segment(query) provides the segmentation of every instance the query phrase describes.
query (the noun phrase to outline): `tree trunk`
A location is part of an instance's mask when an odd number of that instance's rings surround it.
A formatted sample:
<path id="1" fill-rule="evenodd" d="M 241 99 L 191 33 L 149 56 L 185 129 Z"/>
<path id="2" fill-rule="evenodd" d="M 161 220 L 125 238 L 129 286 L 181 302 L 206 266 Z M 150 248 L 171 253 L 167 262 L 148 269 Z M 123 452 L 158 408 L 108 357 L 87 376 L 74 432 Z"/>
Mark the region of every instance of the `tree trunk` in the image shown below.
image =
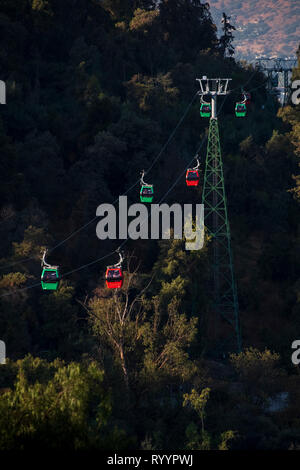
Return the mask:
<path id="1" fill-rule="evenodd" d="M 128 375 L 125 358 L 124 354 L 123 347 L 124 346 L 120 345 L 119 348 L 120 357 L 122 369 L 123 371 L 125 384 L 127 389 L 129 390 L 129 382 Z"/>

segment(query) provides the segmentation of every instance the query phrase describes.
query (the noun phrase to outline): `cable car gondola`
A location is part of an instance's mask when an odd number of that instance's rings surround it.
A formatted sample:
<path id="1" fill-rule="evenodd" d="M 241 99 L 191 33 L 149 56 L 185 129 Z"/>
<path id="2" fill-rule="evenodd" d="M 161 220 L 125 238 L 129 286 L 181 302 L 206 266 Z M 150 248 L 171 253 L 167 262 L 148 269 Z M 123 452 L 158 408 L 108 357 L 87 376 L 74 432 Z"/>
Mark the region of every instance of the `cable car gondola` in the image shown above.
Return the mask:
<path id="1" fill-rule="evenodd" d="M 278 74 L 277 72 L 275 76 L 274 73 L 272 76 L 271 74 L 270 82 L 271 80 L 271 85 L 273 88 L 277 88 L 279 84 Z"/>
<path id="2" fill-rule="evenodd" d="M 45 255 L 46 257 L 47 250 L 45 250 L 43 254 L 42 262 L 41 265 L 43 269 L 42 271 L 41 278 L 41 285 L 43 290 L 48 290 L 55 291 L 58 289 L 60 280 L 59 267 L 57 266 L 52 266 L 48 264 L 45 260 Z"/>
<path id="3" fill-rule="evenodd" d="M 200 109 L 200 116 L 203 117 L 211 117 L 211 104 L 206 102 L 202 100 L 201 102 Z"/>
<path id="4" fill-rule="evenodd" d="M 197 164 L 197 166 L 193 168 L 189 168 L 186 173 L 186 182 L 187 186 L 198 186 L 198 185 L 200 178 L 200 172 L 199 168 L 200 164 L 199 161 L 198 156 L 196 156 Z"/>
<path id="5" fill-rule="evenodd" d="M 251 93 L 247 92 L 245 92 L 246 105 L 248 105 L 246 106 L 250 105 L 251 101 Z"/>
<path id="6" fill-rule="evenodd" d="M 107 267 L 105 276 L 106 282 L 106 286 L 110 289 L 121 288 L 123 284 L 123 278 L 122 265 L 123 259 L 122 254 L 118 251 L 120 258 L 119 262 L 115 265 Z"/>
<path id="7" fill-rule="evenodd" d="M 152 203 L 154 195 L 153 185 L 145 183 L 144 180 L 145 171 L 143 169 L 140 182 L 141 186 L 140 194 L 140 198 L 141 202 L 145 202 Z"/>
<path id="8" fill-rule="evenodd" d="M 245 117 L 247 114 L 247 105 L 250 104 L 251 96 L 251 95 L 248 91 L 247 93 L 242 90 L 243 97 L 243 101 L 239 102 L 236 103 L 235 108 L 235 113 L 236 117 Z"/>
<path id="9" fill-rule="evenodd" d="M 247 107 L 245 103 L 236 103 L 235 110 L 236 117 L 245 117 L 247 113 Z"/>

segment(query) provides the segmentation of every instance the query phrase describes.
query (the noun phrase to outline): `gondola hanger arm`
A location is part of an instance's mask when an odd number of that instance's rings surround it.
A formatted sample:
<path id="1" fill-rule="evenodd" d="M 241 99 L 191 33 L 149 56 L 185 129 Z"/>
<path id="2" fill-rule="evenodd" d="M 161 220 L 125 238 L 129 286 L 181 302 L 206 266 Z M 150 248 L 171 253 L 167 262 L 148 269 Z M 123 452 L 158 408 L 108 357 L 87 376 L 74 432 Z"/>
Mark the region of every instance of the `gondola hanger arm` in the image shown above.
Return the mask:
<path id="1" fill-rule="evenodd" d="M 143 185 L 146 186 L 151 186 L 151 185 L 145 182 L 144 179 L 145 174 L 145 170 L 142 170 L 141 175 L 140 183 L 143 187 Z"/>
<path id="2" fill-rule="evenodd" d="M 41 262 L 41 266 L 44 267 L 51 268 L 51 265 L 47 263 L 45 258 L 48 250 L 46 248 L 43 253 L 42 259 Z"/>
<path id="3" fill-rule="evenodd" d="M 193 169 L 194 170 L 198 170 L 200 166 L 199 156 L 200 155 L 196 154 L 195 158 L 197 162 L 196 168 L 195 166 Z"/>

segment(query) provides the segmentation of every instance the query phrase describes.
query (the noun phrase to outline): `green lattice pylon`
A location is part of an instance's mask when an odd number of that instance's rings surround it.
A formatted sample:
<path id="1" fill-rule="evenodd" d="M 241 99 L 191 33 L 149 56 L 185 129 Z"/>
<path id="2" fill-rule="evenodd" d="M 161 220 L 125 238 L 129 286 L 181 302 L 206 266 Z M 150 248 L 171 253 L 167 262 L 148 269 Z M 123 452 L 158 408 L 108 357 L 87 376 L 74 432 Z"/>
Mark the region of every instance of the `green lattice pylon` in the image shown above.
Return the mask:
<path id="1" fill-rule="evenodd" d="M 202 203 L 204 204 L 205 224 L 208 234 L 211 238 L 211 243 L 213 260 L 212 265 L 213 289 L 213 309 L 215 314 L 214 321 L 219 325 L 214 324 L 215 334 L 215 339 L 221 347 L 224 352 L 239 352 L 241 349 L 241 337 L 239 321 L 239 310 L 231 245 L 230 228 L 228 219 L 222 160 L 219 135 L 218 122 L 217 118 L 211 118 L 210 121 L 204 179 L 202 198 Z"/>

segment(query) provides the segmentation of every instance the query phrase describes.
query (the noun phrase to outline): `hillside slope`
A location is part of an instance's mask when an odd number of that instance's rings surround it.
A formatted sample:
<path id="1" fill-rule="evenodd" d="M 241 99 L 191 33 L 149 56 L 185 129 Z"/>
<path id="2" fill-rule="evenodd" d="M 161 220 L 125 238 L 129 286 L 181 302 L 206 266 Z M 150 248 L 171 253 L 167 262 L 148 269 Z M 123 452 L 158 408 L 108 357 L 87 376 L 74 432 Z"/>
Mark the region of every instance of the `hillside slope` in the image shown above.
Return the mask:
<path id="1" fill-rule="evenodd" d="M 247 59 L 251 59 L 258 55 L 277 56 L 294 56 L 300 41 L 300 2 L 293 0 L 262 0 L 255 3 L 255 7 L 252 0 L 210 0 L 210 5 L 212 14 L 219 30 L 221 16 L 223 11 L 231 17 L 231 22 L 236 27 L 234 43 L 237 57 L 241 57 Z"/>

